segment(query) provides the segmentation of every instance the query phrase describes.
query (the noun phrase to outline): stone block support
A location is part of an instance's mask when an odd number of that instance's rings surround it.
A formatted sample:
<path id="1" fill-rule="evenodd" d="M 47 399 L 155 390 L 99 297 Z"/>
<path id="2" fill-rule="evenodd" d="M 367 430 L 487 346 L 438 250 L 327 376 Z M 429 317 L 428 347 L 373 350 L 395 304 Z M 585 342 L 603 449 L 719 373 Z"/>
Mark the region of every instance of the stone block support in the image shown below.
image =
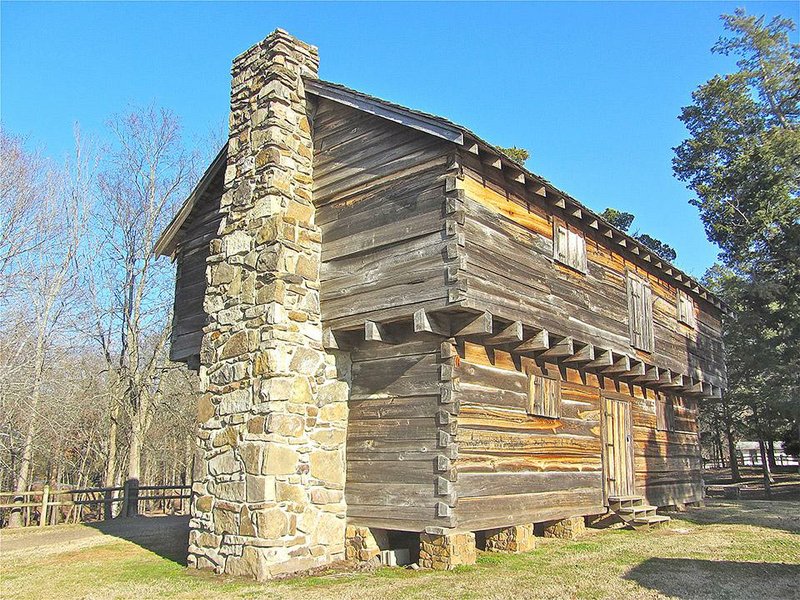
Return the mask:
<path id="1" fill-rule="evenodd" d="M 477 555 L 475 535 L 471 532 L 460 532 L 443 535 L 437 535 L 425 533 L 420 533 L 420 554 L 419 563 L 421 567 L 439 570 L 450 570 L 460 565 L 470 565 L 476 562 Z"/>
<path id="2" fill-rule="evenodd" d="M 535 549 L 535 541 L 533 524 L 522 525 L 490 530 L 485 532 L 485 551 L 514 553 L 527 552 Z"/>
<path id="3" fill-rule="evenodd" d="M 201 348 L 198 450 L 190 527 L 189 565 L 222 573 L 266 579 L 279 574 L 303 570 L 344 558 L 345 518 L 344 485 L 348 387 L 337 369 L 335 357 L 323 351 L 319 296 L 321 238 L 312 201 L 313 144 L 303 78 L 316 78 L 318 63 L 317 50 L 279 30 L 234 60 L 225 188 L 221 203 L 222 220 L 207 263 L 207 288 L 203 306 L 209 317 Z"/>
<path id="4" fill-rule="evenodd" d="M 384 530 L 372 530 L 367 527 L 348 525 L 346 530 L 345 543 L 345 555 L 346 559 L 361 562 L 367 562 L 375 560 L 380 556 L 381 548 L 388 548 L 388 541 Z"/>
<path id="5" fill-rule="evenodd" d="M 583 517 L 572 517 L 561 520 L 547 522 L 543 524 L 543 537 L 558 538 L 573 540 L 585 532 L 585 522 Z"/>

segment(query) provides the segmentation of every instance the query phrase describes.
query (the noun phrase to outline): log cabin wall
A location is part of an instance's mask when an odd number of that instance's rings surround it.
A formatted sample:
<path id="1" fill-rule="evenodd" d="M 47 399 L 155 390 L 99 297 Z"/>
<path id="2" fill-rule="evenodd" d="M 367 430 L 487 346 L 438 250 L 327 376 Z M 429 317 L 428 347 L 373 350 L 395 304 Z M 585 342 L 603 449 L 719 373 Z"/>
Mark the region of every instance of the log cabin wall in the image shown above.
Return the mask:
<path id="1" fill-rule="evenodd" d="M 170 351 L 170 360 L 187 362 L 190 368 L 198 369 L 200 346 L 207 317 L 203 305 L 206 288 L 206 262 L 210 249 L 209 244 L 216 237 L 221 217 L 219 210 L 224 182 L 224 168 L 213 177 L 208 186 L 198 199 L 191 213 L 181 227 L 178 235 L 179 243 L 176 249 L 176 275 L 173 326 Z"/>
<path id="2" fill-rule="evenodd" d="M 440 139 L 326 99 L 320 99 L 314 117 L 314 198 L 317 222 L 322 228 L 321 306 L 325 326 L 340 329 L 363 327 L 366 319 L 384 322 L 411 315 L 417 308 L 440 308 L 446 305 L 445 270 L 444 201 L 445 169 L 448 158 L 453 156 L 453 146 Z"/>
<path id="3" fill-rule="evenodd" d="M 457 433 L 458 457 L 455 462 L 457 503 L 454 511 L 458 529 L 477 530 L 605 512 L 603 460 L 602 399 L 607 396 L 627 401 L 631 406 L 635 492 L 655 507 L 702 500 L 703 489 L 696 403 L 693 399 L 671 397 L 675 413 L 671 431 L 658 431 L 656 401 L 668 398 L 652 390 L 569 368 L 514 355 L 466 341 L 459 345 L 454 375 L 459 381 L 454 397 L 459 407 Z M 528 373 L 561 379 L 560 418 L 545 418 L 529 414 Z"/>
<path id="4" fill-rule="evenodd" d="M 562 371 L 554 364 L 537 364 L 532 358 L 515 356 L 474 343 L 467 342 L 459 345 L 454 375 L 459 381 L 454 395 L 459 408 L 457 433 L 458 457 L 455 462 L 457 501 L 455 511 L 457 528 L 469 530 L 479 530 L 604 512 L 603 506 L 600 415 L 600 390 L 594 375 L 582 378 L 572 369 Z M 561 417 L 556 419 L 533 416 L 528 413 L 528 372 L 561 379 Z"/>
<path id="5" fill-rule="evenodd" d="M 436 470 L 441 424 L 437 421 L 440 393 L 439 377 L 440 365 L 439 343 L 436 339 L 412 339 L 404 343 L 388 345 L 368 343 L 357 346 L 350 354 L 352 361 L 352 378 L 346 449 L 347 471 L 345 490 L 349 523 L 392 530 L 420 531 L 429 526 L 449 526 L 450 520 L 437 515 L 437 479 Z"/>
<path id="6" fill-rule="evenodd" d="M 521 184 L 503 179 L 501 171 L 485 165 L 468 152 L 461 152 L 462 178 L 455 184 L 461 188 L 465 218 L 463 258 L 459 275 L 465 306 L 491 312 L 495 316 L 543 327 L 554 333 L 579 339 L 620 353 L 635 354 L 650 363 L 682 373 L 698 374 L 715 385 L 724 387 L 725 375 L 719 310 L 698 297 L 693 297 L 696 327 L 691 328 L 676 319 L 676 288 L 638 262 L 624 256 L 604 242 L 601 234 L 586 228 L 587 272 L 581 273 L 560 264 L 553 257 L 553 220 L 563 219 L 571 229 L 579 229 L 578 225 L 526 191 Z M 632 349 L 629 336 L 626 274 L 630 271 L 649 281 L 655 301 L 653 310 L 655 349 L 653 355 Z"/>
<path id="7" fill-rule="evenodd" d="M 697 400 L 666 395 L 634 386 L 623 385 L 619 387 L 623 398 L 631 403 L 633 423 L 633 443 L 636 493 L 644 497 L 649 504 L 656 506 L 665 506 L 702 500 L 704 488 L 702 476 L 702 459 L 697 421 L 698 415 Z M 658 400 L 667 400 L 673 403 L 675 414 L 672 431 L 658 430 L 656 404 Z M 619 393 L 608 381 L 607 393 Z"/>

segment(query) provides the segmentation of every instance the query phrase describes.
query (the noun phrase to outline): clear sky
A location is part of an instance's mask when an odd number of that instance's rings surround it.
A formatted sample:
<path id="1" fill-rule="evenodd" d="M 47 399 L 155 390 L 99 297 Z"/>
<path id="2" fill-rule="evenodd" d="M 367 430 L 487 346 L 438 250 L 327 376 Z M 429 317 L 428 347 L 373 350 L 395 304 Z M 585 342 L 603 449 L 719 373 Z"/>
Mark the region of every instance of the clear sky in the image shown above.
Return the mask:
<path id="1" fill-rule="evenodd" d="M 204 139 L 227 122 L 231 59 L 278 27 L 320 48 L 321 77 L 410 107 L 445 116 L 498 145 L 526 147 L 532 154 L 527 166 L 597 211 L 612 206 L 638 215 L 633 226 L 676 247 L 679 266 L 699 277 L 715 259 L 717 249 L 707 241 L 696 209 L 688 204 L 691 194 L 671 175 L 672 148 L 686 136 L 677 116 L 695 88 L 715 74 L 733 70 L 733 59 L 711 55 L 710 48 L 723 31 L 718 16 L 743 5 L 749 13 L 798 17 L 797 2 L 541 3 L 322 3 L 181 2 L 85 3 L 1 2 L 0 108 L 3 126 L 58 159 L 70 150 L 74 122 L 93 135 L 100 135 L 105 118 L 130 106 L 154 102 L 170 108 L 182 118 L 188 140 Z"/>

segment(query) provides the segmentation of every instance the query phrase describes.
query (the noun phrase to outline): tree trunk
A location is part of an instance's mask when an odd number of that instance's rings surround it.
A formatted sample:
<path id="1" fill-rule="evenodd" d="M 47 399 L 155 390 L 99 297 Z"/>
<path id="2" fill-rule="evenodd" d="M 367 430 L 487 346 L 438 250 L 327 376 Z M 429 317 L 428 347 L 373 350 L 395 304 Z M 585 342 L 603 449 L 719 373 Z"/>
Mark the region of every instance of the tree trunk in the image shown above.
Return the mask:
<path id="1" fill-rule="evenodd" d="M 726 427 L 725 433 L 727 438 L 728 450 L 731 472 L 731 479 L 734 483 L 740 481 L 740 475 L 738 462 L 736 454 L 736 450 L 735 437 L 734 439 L 732 424 L 728 415 L 726 415 L 725 423 Z"/>
<path id="2" fill-rule="evenodd" d="M 766 445 L 765 441 L 763 440 L 763 436 L 759 436 L 759 447 L 761 459 L 763 476 L 764 482 L 765 494 L 767 498 L 771 498 L 771 484 L 774 483 L 767 458 Z"/>
<path id="3" fill-rule="evenodd" d="M 129 447 L 127 485 L 128 492 L 126 516 L 137 516 L 139 507 L 138 498 L 138 489 L 140 482 L 141 458 L 141 440 L 135 424 L 137 420 L 133 419 L 132 428 Z"/>
<path id="4" fill-rule="evenodd" d="M 114 487 L 116 482 L 117 464 L 117 439 L 119 411 L 119 404 L 116 398 L 112 397 L 109 415 L 109 425 L 107 439 L 107 444 L 108 450 L 105 468 L 104 483 L 104 487 Z"/>
<path id="5" fill-rule="evenodd" d="M 18 494 L 26 492 L 30 484 L 31 467 L 33 451 L 33 442 L 37 421 L 37 415 L 41 394 L 41 386 L 44 368 L 46 325 L 49 321 L 50 309 L 52 305 L 49 301 L 40 317 L 39 329 L 37 336 L 34 370 L 34 378 L 30 401 L 30 418 L 25 438 L 20 466 L 14 491 Z M 9 528 L 22 526 L 22 511 L 16 508 L 11 511 L 8 523 Z M 23 497 L 17 496 L 14 502 L 21 502 Z"/>
<path id="6" fill-rule="evenodd" d="M 777 465 L 776 461 L 774 440 L 770 439 L 767 442 L 767 456 L 769 464 L 770 469 L 773 470 L 775 469 Z"/>
<path id="7" fill-rule="evenodd" d="M 717 451 L 720 463 L 720 467 L 723 469 L 726 468 L 726 462 L 725 457 L 724 446 L 721 432 L 717 431 L 716 441 Z"/>
<path id="8" fill-rule="evenodd" d="M 23 503 L 25 498 L 22 494 L 28 490 L 29 482 L 30 466 L 32 458 L 32 452 L 33 440 L 35 429 L 35 415 L 31 414 L 25 439 L 23 449 L 20 465 L 14 490 L 16 494 L 20 494 L 14 498 L 14 503 Z M 23 507 L 16 507 L 11 510 L 8 522 L 8 528 L 17 528 L 23 526 Z"/>

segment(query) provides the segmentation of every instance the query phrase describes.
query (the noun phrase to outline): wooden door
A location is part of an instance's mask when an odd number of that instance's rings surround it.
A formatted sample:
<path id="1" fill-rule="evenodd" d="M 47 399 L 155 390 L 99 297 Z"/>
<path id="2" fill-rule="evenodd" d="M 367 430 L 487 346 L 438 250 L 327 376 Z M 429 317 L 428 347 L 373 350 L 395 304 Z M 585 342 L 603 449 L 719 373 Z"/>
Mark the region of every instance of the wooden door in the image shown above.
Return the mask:
<path id="1" fill-rule="evenodd" d="M 604 406 L 603 417 L 603 436 L 604 446 L 603 461 L 605 484 L 605 495 L 606 499 L 610 496 L 630 496 L 635 494 L 632 428 L 632 421 L 630 403 L 621 399 L 604 396 L 603 401 Z"/>

